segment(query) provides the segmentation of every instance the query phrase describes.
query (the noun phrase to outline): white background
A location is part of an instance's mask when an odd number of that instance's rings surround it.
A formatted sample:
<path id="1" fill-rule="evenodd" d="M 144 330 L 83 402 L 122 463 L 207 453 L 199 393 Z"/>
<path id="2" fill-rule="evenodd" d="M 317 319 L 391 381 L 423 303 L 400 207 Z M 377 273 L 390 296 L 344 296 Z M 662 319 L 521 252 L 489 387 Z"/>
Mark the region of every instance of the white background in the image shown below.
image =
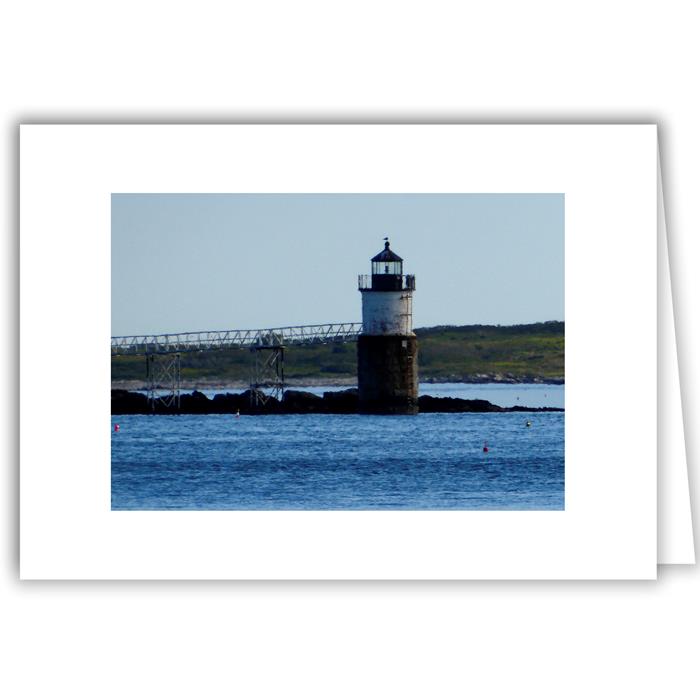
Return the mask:
<path id="1" fill-rule="evenodd" d="M 40 402 L 21 401 L 21 576 L 26 579 L 244 578 L 249 579 L 636 579 L 656 576 L 656 349 L 657 147 L 655 126 L 409 125 L 212 125 L 201 126 L 23 125 L 20 134 L 21 302 L 21 396 L 60 396 L 63 419 L 42 423 L 46 410 Z M 110 512 L 109 369 L 105 345 L 109 332 L 110 193 L 159 191 L 173 192 L 359 192 L 564 192 L 566 197 L 566 508 L 564 512 L 216 512 Z M 66 393 L 65 377 L 82 377 L 79 391 Z M 51 362 L 44 361 L 46 335 L 52 337 Z M 626 266 L 633 245 L 634 265 Z M 70 340 L 80 337 L 80 353 Z"/>
<path id="2" fill-rule="evenodd" d="M 124 2 L 111 8 L 85 3 L 23 3 L 4 15 L 2 30 L 4 187 L 6 324 L 9 342 L 2 348 L 8 388 L 1 418 L 8 465 L 5 495 L 4 573 L 1 581 L 3 658 L 2 689 L 7 697 L 397 697 L 697 697 L 700 608 L 697 568 L 662 569 L 657 583 L 460 583 L 444 584 L 18 583 L 17 578 L 17 420 L 16 416 L 17 122 L 32 120 L 213 120 L 399 118 L 475 121 L 659 121 L 692 490 L 697 509 L 697 409 L 699 379 L 700 317 L 692 310 L 698 299 L 700 116 L 693 68 L 700 59 L 689 3 L 536 3 L 375 3 L 272 3 L 235 9 L 220 3 L 149 5 Z"/>

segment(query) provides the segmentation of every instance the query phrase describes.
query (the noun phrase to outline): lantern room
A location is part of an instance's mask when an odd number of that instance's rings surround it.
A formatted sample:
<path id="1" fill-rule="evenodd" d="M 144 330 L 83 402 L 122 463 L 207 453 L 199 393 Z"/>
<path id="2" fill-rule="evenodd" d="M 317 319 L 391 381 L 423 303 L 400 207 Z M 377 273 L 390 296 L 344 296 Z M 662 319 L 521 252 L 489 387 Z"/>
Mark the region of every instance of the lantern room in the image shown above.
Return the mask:
<path id="1" fill-rule="evenodd" d="M 385 238 L 385 247 L 379 254 L 372 258 L 372 275 L 403 275 L 403 259 L 390 250 L 390 242 Z"/>
<path id="2" fill-rule="evenodd" d="M 410 290 L 415 289 L 415 279 L 413 275 L 403 275 L 403 259 L 391 250 L 389 240 L 385 238 L 384 249 L 371 259 L 371 275 L 359 275 L 359 287 L 360 291 L 376 291 L 380 292 Z"/>

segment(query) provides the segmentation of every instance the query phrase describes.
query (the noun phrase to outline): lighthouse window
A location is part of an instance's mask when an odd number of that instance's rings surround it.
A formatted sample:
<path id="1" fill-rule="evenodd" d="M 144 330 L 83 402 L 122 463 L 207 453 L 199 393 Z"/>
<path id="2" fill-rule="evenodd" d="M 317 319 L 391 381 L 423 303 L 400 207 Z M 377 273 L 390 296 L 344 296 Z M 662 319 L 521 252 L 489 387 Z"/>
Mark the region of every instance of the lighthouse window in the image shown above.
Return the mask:
<path id="1" fill-rule="evenodd" d="M 402 262 L 396 261 L 392 261 L 390 262 L 376 262 L 372 263 L 372 274 L 402 275 Z"/>

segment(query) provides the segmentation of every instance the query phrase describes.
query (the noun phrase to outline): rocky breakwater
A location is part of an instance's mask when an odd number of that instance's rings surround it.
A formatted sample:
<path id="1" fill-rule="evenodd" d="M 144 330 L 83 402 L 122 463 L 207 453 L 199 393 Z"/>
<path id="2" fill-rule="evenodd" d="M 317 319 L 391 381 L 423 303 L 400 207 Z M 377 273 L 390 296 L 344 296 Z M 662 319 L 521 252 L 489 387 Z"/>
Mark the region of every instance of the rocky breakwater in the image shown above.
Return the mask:
<path id="1" fill-rule="evenodd" d="M 292 390 L 285 391 L 281 401 L 269 396 L 264 405 L 254 406 L 250 389 L 239 394 L 233 393 L 216 394 L 212 399 L 197 391 L 181 395 L 179 409 L 158 403 L 153 411 L 145 394 L 123 390 L 112 390 L 111 403 L 112 415 L 149 414 L 153 413 L 161 415 L 186 414 L 276 414 L 353 414 L 358 412 L 358 393 L 356 388 L 339 391 L 326 392 L 321 396 L 308 392 Z M 419 397 L 419 412 L 425 413 L 564 412 L 562 408 L 499 407 L 485 400 L 436 397 L 425 395 Z"/>

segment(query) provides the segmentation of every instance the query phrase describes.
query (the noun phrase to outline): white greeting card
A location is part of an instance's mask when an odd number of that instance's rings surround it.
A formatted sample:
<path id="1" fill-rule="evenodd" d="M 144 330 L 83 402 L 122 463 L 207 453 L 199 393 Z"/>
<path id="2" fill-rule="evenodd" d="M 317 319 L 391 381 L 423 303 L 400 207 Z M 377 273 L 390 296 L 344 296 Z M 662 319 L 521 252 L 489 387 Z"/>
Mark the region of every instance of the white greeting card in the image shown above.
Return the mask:
<path id="1" fill-rule="evenodd" d="M 657 561 L 657 143 L 655 126 L 579 126 L 338 125 L 122 126 L 23 126 L 21 132 L 21 573 L 23 578 L 459 579 L 468 578 L 655 578 Z M 247 294 L 230 298 L 233 316 L 251 308 L 268 318 L 270 298 L 295 320 L 258 326 L 299 328 L 322 321 L 357 321 L 359 411 L 342 419 L 295 413 L 282 401 L 279 415 L 256 411 L 214 416 L 130 414 L 110 420 L 108 338 L 142 334 L 166 353 L 175 349 L 166 333 L 215 330 L 210 327 L 167 327 L 114 330 L 115 284 L 122 300 L 131 271 L 133 319 L 146 324 L 148 306 L 185 318 L 207 306 L 194 288 L 212 284 L 206 273 L 227 251 L 232 286 L 245 277 Z M 509 300 L 516 310 L 556 294 L 556 215 L 560 211 L 565 317 L 565 411 L 508 411 L 495 400 L 486 414 L 470 399 L 447 396 L 462 408 L 457 420 L 440 396 L 421 401 L 414 377 L 409 301 L 425 305 L 427 322 L 495 326 Z M 358 234 L 346 237 L 347 256 L 364 264 L 368 279 L 346 290 L 356 301 L 356 318 L 304 318 L 293 304 L 308 290 L 309 309 L 347 303 L 333 273 L 346 270 L 344 256 L 323 256 L 323 246 L 306 247 L 318 222 L 329 216 L 329 246 L 337 246 L 342 210 Z M 380 251 L 364 246 L 363 234 L 378 235 L 372 216 L 396 223 Z M 512 354 L 493 372 L 493 380 L 518 379 Z M 430 359 L 431 338 L 417 325 L 418 358 Z M 214 231 L 220 237 L 203 266 L 197 264 Z M 687 541 L 679 552 L 664 548 L 664 561 L 687 557 Z M 188 235 L 190 247 L 181 258 L 166 255 L 168 239 L 181 254 Z M 386 388 L 384 380 L 394 359 L 402 369 Z M 388 395 L 404 414 L 383 416 Z M 526 369 L 541 360 L 532 350 L 519 360 Z M 173 293 L 163 268 L 179 281 L 181 295 Z M 671 487 L 674 499 L 684 497 L 682 478 Z M 168 288 L 172 304 L 162 307 L 161 287 Z M 128 347 L 148 355 L 143 338 Z M 122 243 L 132 236 L 131 263 Z M 231 227 L 221 230 L 220 205 Z M 398 249 L 402 227 L 410 244 Z M 284 230 L 296 232 L 296 252 Z M 116 307 L 128 321 L 128 304 Z M 242 328 L 223 319 L 220 328 Z M 168 266 L 189 256 L 189 265 Z M 47 400 L 59 410 L 47 415 Z"/>

